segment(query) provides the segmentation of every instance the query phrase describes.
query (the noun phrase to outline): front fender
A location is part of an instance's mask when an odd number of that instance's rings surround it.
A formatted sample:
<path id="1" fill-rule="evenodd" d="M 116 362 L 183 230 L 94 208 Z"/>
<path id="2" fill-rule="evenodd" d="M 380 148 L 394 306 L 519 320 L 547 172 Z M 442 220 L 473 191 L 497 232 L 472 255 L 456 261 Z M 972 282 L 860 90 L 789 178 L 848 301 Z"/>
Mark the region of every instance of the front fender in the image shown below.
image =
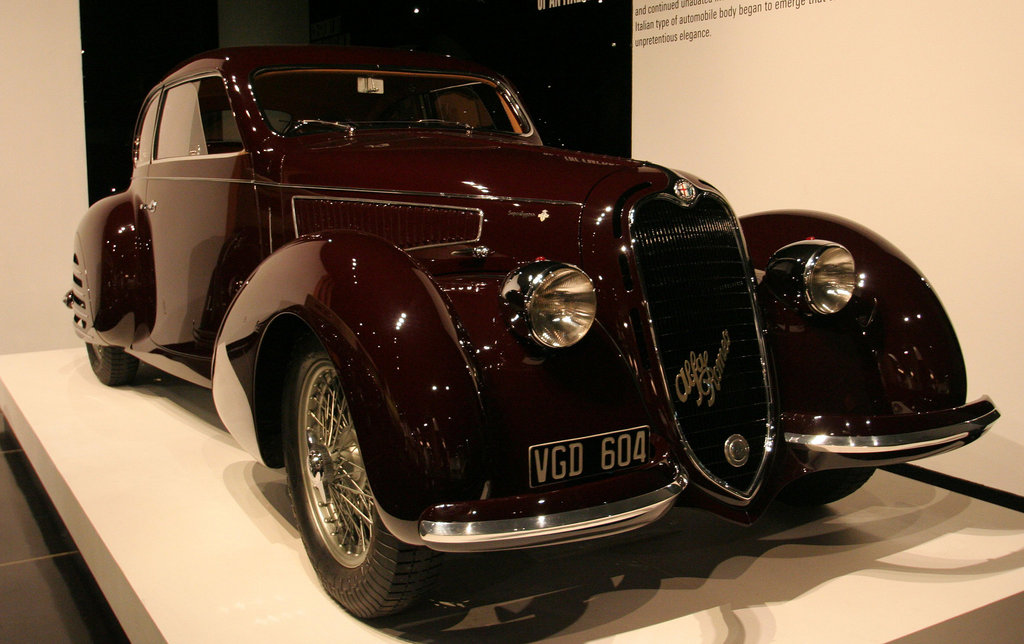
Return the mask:
<path id="1" fill-rule="evenodd" d="M 928 412 L 961 406 L 966 401 L 966 373 L 962 354 L 954 329 L 931 285 L 907 257 L 887 241 L 859 224 L 823 213 L 805 211 L 757 213 L 740 219 L 754 268 L 764 270 L 772 253 L 788 243 L 809 238 L 825 239 L 845 245 L 854 255 L 859 281 L 852 301 L 841 313 L 830 316 L 803 315 L 779 301 L 763 281 L 758 290 L 779 383 L 782 412 L 834 415 L 852 414 L 879 415 Z"/>
<path id="2" fill-rule="evenodd" d="M 274 253 L 257 268 L 231 304 L 217 340 L 213 370 L 213 395 L 223 422 L 244 448 L 265 463 L 278 465 L 279 405 L 268 404 L 265 397 L 281 396 L 270 383 L 279 382 L 282 364 L 267 357 L 282 352 L 282 336 L 302 330 L 315 334 L 334 361 L 349 399 L 369 480 L 386 519 L 414 520 L 426 506 L 449 499 L 480 498 L 484 421 L 473 363 L 466 354 L 449 302 L 414 259 L 381 238 L 351 231 L 332 231 L 320 237 L 300 239 Z"/>

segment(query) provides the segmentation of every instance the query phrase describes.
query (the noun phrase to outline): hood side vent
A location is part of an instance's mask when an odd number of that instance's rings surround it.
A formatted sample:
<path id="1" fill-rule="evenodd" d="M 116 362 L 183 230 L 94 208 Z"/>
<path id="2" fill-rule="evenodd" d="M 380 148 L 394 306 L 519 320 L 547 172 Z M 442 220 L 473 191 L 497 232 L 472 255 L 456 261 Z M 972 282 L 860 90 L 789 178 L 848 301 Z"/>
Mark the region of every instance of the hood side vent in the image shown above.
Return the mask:
<path id="1" fill-rule="evenodd" d="M 405 250 L 476 242 L 480 239 L 483 217 L 482 210 L 437 205 L 333 198 L 295 197 L 293 201 L 293 218 L 296 237 L 331 230 L 354 230 L 378 236 Z"/>

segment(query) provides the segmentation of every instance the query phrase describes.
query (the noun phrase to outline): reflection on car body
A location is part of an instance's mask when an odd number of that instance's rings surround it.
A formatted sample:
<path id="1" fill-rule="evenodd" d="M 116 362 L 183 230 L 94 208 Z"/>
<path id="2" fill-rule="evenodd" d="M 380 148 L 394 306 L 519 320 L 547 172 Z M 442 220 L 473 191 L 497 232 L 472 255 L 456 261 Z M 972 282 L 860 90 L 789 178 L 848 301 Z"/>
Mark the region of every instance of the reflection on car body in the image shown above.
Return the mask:
<path id="1" fill-rule="evenodd" d="M 857 489 L 876 467 L 955 449 L 979 437 L 999 415 L 987 398 L 967 404 L 965 366 L 953 328 L 929 285 L 899 250 L 855 223 L 820 213 L 776 211 L 736 218 L 720 191 L 695 176 L 647 163 L 546 148 L 509 82 L 485 68 L 446 57 L 386 50 L 318 47 L 226 49 L 197 56 L 171 72 L 147 97 L 137 123 L 131 186 L 91 206 L 75 237 L 73 287 L 66 297 L 98 378 L 110 385 L 129 383 L 140 360 L 212 389 L 219 415 L 240 445 L 269 467 L 286 467 L 298 524 L 310 558 L 327 591 L 356 616 L 376 616 L 403 609 L 424 592 L 438 572 L 439 554 L 536 546 L 612 534 L 654 522 L 675 504 L 701 507 L 734 521 L 752 523 L 774 498 L 805 504 L 829 503 Z"/>

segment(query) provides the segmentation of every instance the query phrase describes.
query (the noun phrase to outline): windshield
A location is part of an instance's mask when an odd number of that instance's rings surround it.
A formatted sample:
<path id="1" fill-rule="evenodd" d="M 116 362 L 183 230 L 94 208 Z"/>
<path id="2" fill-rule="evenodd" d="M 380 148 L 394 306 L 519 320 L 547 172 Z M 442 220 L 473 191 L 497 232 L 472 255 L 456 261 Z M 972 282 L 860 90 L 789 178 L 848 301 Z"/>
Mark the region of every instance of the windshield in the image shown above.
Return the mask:
<path id="1" fill-rule="evenodd" d="M 530 128 L 509 99 L 492 81 L 473 76 L 405 71 L 366 71 L 331 69 L 270 69 L 255 73 L 253 83 L 254 94 L 268 124 L 277 134 L 298 135 L 329 130 L 360 130 L 366 128 L 397 127 L 448 127 L 466 130 L 480 130 L 523 135 Z"/>

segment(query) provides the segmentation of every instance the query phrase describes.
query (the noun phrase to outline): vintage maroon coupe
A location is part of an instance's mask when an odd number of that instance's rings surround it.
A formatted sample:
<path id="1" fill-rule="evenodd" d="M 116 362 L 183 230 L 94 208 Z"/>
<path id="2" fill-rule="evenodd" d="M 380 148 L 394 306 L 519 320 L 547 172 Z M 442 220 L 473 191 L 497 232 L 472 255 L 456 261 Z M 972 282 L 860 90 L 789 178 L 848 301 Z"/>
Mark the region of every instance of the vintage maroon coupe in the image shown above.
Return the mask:
<path id="1" fill-rule="evenodd" d="M 285 467 L 304 546 L 328 592 L 354 615 L 377 616 L 405 608 L 436 578 L 440 553 L 520 548 L 607 535 L 651 523 L 674 505 L 700 507 L 734 521 L 752 523 L 776 496 L 789 503 L 824 504 L 855 491 L 876 467 L 945 452 L 977 439 L 999 415 L 988 398 L 967 404 L 964 362 L 953 328 L 927 281 L 897 249 L 855 223 L 813 212 L 768 212 L 737 219 L 718 190 L 695 176 L 647 163 L 546 148 L 507 80 L 479 66 L 445 57 L 384 50 L 316 47 L 221 49 L 181 64 L 148 95 L 136 125 L 133 178 L 129 190 L 98 201 L 86 214 L 75 238 L 73 287 L 66 298 L 97 377 L 111 386 L 131 382 L 139 360 L 211 389 L 222 423 L 244 448 L 269 467 Z"/>

